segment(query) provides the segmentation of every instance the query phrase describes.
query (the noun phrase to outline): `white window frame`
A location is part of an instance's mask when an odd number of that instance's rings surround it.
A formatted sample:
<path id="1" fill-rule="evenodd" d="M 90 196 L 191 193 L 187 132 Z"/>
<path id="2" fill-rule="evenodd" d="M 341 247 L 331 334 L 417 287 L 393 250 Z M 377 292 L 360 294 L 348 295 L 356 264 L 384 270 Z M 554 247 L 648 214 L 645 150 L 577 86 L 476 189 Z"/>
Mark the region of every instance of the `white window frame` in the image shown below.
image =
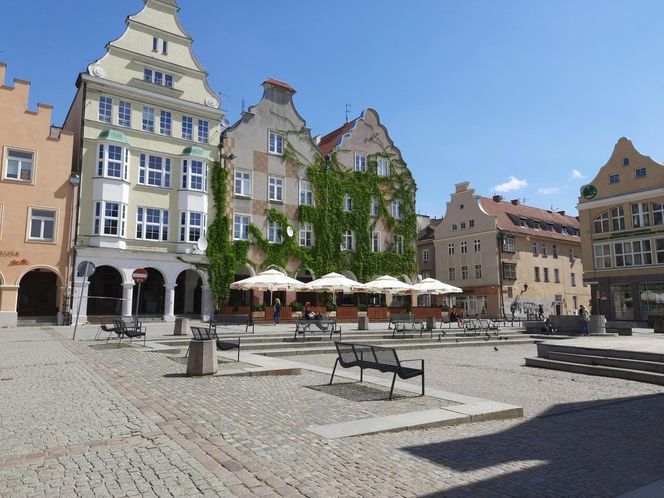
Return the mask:
<path id="1" fill-rule="evenodd" d="M 515 237 L 511 236 L 505 236 L 503 239 L 503 251 L 505 252 L 509 252 L 514 253 L 516 250 L 516 241 Z"/>
<path id="2" fill-rule="evenodd" d="M 167 242 L 168 240 L 169 224 L 169 210 L 142 206 L 137 207 L 136 230 L 136 238 L 139 240 L 143 240 Z M 148 221 L 148 210 L 158 213 L 158 221 L 156 222 L 153 220 Z M 158 238 L 147 237 L 149 227 L 154 230 L 156 227 L 158 234 Z"/>
<path id="3" fill-rule="evenodd" d="M 391 209 L 392 217 L 397 220 L 402 220 L 403 215 L 402 212 L 401 205 L 401 201 L 399 200 L 392 200 L 391 205 Z"/>
<path id="4" fill-rule="evenodd" d="M 283 238 L 281 232 L 281 223 L 277 221 L 268 220 L 267 233 L 267 238 L 269 243 L 275 244 L 279 244 L 283 243 Z"/>
<path id="5" fill-rule="evenodd" d="M 160 110 L 159 134 L 165 136 L 172 136 L 172 114 L 170 111 Z"/>
<path id="6" fill-rule="evenodd" d="M 378 197 L 373 196 L 371 199 L 370 216 L 373 217 L 378 217 L 379 213 L 379 202 Z"/>
<path id="7" fill-rule="evenodd" d="M 468 266 L 466 265 L 462 265 L 461 268 L 461 278 L 462 280 L 466 280 L 469 279 L 469 275 Z"/>
<path id="8" fill-rule="evenodd" d="M 405 251 L 404 240 L 404 236 L 402 235 L 397 235 L 395 241 L 397 254 L 402 255 L 403 255 Z"/>
<path id="9" fill-rule="evenodd" d="M 430 250 L 428 249 L 423 249 L 422 252 L 422 261 L 425 262 L 429 262 L 430 260 Z"/>
<path id="10" fill-rule="evenodd" d="M 609 223 L 609 212 L 608 210 L 601 213 L 593 219 L 593 227 L 594 233 L 604 233 L 609 231 L 610 224 Z"/>
<path id="11" fill-rule="evenodd" d="M 351 196 L 345 193 L 344 198 L 344 204 L 343 208 L 344 212 L 352 212 L 353 210 L 353 200 Z"/>
<path id="12" fill-rule="evenodd" d="M 383 158 L 378 158 L 377 163 L 377 176 L 385 177 L 389 176 L 389 163 L 387 159 Z"/>
<path id="13" fill-rule="evenodd" d="M 252 194 L 252 172 L 245 170 L 235 170 L 234 179 L 234 193 L 236 197 L 241 197 L 250 198 Z"/>
<path id="14" fill-rule="evenodd" d="M 448 243 L 448 255 L 454 255 L 455 253 L 455 244 L 453 243 Z"/>
<path id="15" fill-rule="evenodd" d="M 450 281 L 454 281 L 456 276 L 455 268 L 453 267 L 449 267 L 448 270 L 448 276 Z"/>
<path id="16" fill-rule="evenodd" d="M 233 218 L 233 240 L 249 240 L 249 226 L 251 223 L 251 215 L 244 214 L 240 213 L 234 213 Z"/>
<path id="17" fill-rule="evenodd" d="M 28 219 L 28 225 L 26 235 L 26 242 L 56 243 L 57 238 L 58 218 L 58 210 L 53 208 L 33 206 L 29 206 Z M 49 222 L 52 223 L 51 232 L 52 230 L 52 237 L 48 238 L 44 237 L 45 228 Z M 32 228 L 35 221 L 39 221 L 39 234 L 34 237 Z M 34 214 L 37 212 L 45 212 L 52 213 L 52 216 L 47 216 L 39 214 Z"/>
<path id="18" fill-rule="evenodd" d="M 475 279 L 481 279 L 482 277 L 482 265 L 480 264 L 476 264 L 475 267 Z"/>
<path id="19" fill-rule="evenodd" d="M 112 124 L 113 104 L 113 99 L 104 95 L 100 95 L 98 105 L 98 120 L 103 123 Z"/>
<path id="20" fill-rule="evenodd" d="M 139 184 L 161 188 L 170 188 L 172 176 L 172 162 L 170 158 L 142 153 L 141 152 L 139 160 Z M 157 182 L 153 179 L 158 175 L 161 181 Z M 159 168 L 155 167 L 159 164 Z M 151 180 L 151 173 L 153 177 Z"/>
<path id="21" fill-rule="evenodd" d="M 179 242 L 184 243 L 196 243 L 201 238 L 206 237 L 207 225 L 207 214 L 203 212 L 193 211 L 180 211 L 179 223 L 180 225 Z M 192 223 L 192 215 L 200 215 L 200 224 L 196 224 Z M 199 231 L 199 237 L 195 240 L 191 237 L 192 231 L 198 229 Z"/>
<path id="22" fill-rule="evenodd" d="M 209 121 L 200 119 L 198 121 L 198 127 L 197 134 L 198 142 L 202 144 L 209 144 Z"/>
<path id="23" fill-rule="evenodd" d="M 655 226 L 664 225 L 664 203 L 652 203 L 652 225 Z"/>
<path id="24" fill-rule="evenodd" d="M 517 267 L 516 263 L 511 263 L 503 262 L 502 265 L 503 278 L 509 280 L 516 280 L 517 276 Z"/>
<path id="25" fill-rule="evenodd" d="M 613 268 L 612 248 L 611 243 L 603 243 L 599 244 L 595 244 L 593 248 L 595 267 L 596 270 Z"/>
<path id="26" fill-rule="evenodd" d="M 474 242 L 474 252 L 480 252 L 481 248 L 481 240 L 479 239 L 475 239 Z"/>
<path id="27" fill-rule="evenodd" d="M 181 169 L 181 189 L 200 192 L 207 192 L 208 186 L 208 163 L 202 159 L 192 158 L 186 158 L 182 160 Z M 201 168 L 201 172 L 193 173 L 193 167 L 196 166 Z M 200 187 L 194 186 L 194 181 L 200 183 Z"/>
<path id="28" fill-rule="evenodd" d="M 355 152 L 354 159 L 354 171 L 357 172 L 366 172 L 367 168 L 367 157 L 366 155 Z"/>
<path id="29" fill-rule="evenodd" d="M 345 251 L 353 251 L 354 247 L 354 232 L 351 230 L 346 230 L 342 235 L 342 250 Z"/>
<path id="30" fill-rule="evenodd" d="M 462 241 L 460 244 L 460 250 L 461 254 L 467 254 L 468 252 L 468 246 L 466 241 Z"/>
<path id="31" fill-rule="evenodd" d="M 314 204 L 313 187 L 311 182 L 306 180 L 299 180 L 299 205 L 306 205 L 313 206 Z"/>
<path id="32" fill-rule="evenodd" d="M 128 181 L 130 158 L 130 151 L 128 147 L 119 145 L 116 143 L 100 142 L 97 147 L 97 163 L 96 176 L 118 180 Z M 120 162 L 116 159 L 110 159 L 109 156 L 111 146 L 115 149 L 119 149 L 121 157 Z M 111 164 L 119 166 L 119 175 L 109 174 Z"/>
<path id="33" fill-rule="evenodd" d="M 164 73 L 163 71 L 158 71 L 148 68 L 144 68 L 143 80 L 152 84 L 169 88 L 173 88 L 173 74 Z"/>
<path id="34" fill-rule="evenodd" d="M 301 223 L 299 233 L 299 245 L 303 247 L 313 247 L 313 226 L 309 223 Z"/>
<path id="35" fill-rule="evenodd" d="M 96 236 L 126 238 L 126 221 L 127 205 L 120 202 L 102 201 L 95 201 L 94 205 L 93 220 L 93 234 Z M 118 205 L 118 216 L 113 216 L 107 215 L 106 209 L 109 204 Z M 117 221 L 117 226 L 116 233 L 106 233 L 106 222 L 108 222 Z"/>
<path id="36" fill-rule="evenodd" d="M 118 126 L 130 128 L 131 126 L 132 105 L 130 101 L 119 100 L 118 113 Z"/>
<path id="37" fill-rule="evenodd" d="M 283 155 L 285 138 L 283 134 L 272 131 L 268 131 L 268 153 L 270 154 L 282 156 Z"/>
<path id="38" fill-rule="evenodd" d="M 372 248 L 372 252 L 381 252 L 381 241 L 380 232 L 374 231 L 376 232 L 372 232 L 372 242 L 371 240 Z"/>
<path id="39" fill-rule="evenodd" d="M 155 108 L 144 105 L 142 115 L 142 130 L 149 133 L 154 133 L 155 129 Z"/>
<path id="40" fill-rule="evenodd" d="M 5 146 L 3 152 L 3 179 L 13 182 L 17 182 L 30 185 L 34 184 L 35 178 L 37 153 L 35 151 L 9 146 Z M 10 159 L 16 162 L 17 169 L 16 178 L 8 176 L 9 170 L 10 153 L 29 154 L 33 157 L 31 159 L 14 157 L 16 158 Z M 29 171 L 30 173 L 30 180 L 21 179 L 24 170 Z"/>
<path id="41" fill-rule="evenodd" d="M 193 141 L 193 137 L 194 125 L 193 117 L 190 116 L 182 115 L 181 126 L 181 136 L 183 140 Z"/>
<path id="42" fill-rule="evenodd" d="M 650 203 L 632 203 L 631 206 L 632 220 L 632 224 L 633 228 L 644 228 L 650 226 Z M 637 208 L 635 213 L 635 207 Z"/>
<path id="43" fill-rule="evenodd" d="M 284 202 L 284 196 L 283 192 L 284 184 L 284 177 L 268 176 L 268 202 Z"/>

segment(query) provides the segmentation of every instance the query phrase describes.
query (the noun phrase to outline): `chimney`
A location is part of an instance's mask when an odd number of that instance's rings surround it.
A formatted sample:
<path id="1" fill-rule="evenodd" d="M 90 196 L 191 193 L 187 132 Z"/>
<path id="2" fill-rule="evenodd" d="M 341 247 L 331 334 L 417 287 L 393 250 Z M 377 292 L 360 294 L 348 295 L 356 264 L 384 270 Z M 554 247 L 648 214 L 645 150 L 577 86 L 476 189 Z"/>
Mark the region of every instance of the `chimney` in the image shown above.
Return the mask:
<path id="1" fill-rule="evenodd" d="M 501 195 L 493 195 L 493 201 L 497 203 L 501 202 L 503 198 L 502 197 Z"/>
<path id="2" fill-rule="evenodd" d="M 512 205 L 517 206 L 519 205 L 519 200 L 517 199 L 513 199 L 510 201 Z"/>
<path id="3" fill-rule="evenodd" d="M 564 216 L 565 215 L 565 211 L 563 210 L 559 211 L 557 211 L 557 213 Z"/>

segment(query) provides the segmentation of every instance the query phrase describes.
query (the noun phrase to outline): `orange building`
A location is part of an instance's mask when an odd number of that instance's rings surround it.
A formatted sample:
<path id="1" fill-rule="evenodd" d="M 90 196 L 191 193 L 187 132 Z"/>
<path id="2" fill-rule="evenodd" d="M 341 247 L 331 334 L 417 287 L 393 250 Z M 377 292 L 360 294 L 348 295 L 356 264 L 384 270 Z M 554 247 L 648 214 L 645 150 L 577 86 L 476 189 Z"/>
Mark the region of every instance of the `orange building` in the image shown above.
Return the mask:
<path id="1" fill-rule="evenodd" d="M 30 82 L 14 80 L 14 86 L 5 86 L 6 65 L 0 63 L 0 187 L 0 327 L 14 327 L 20 319 L 45 321 L 55 323 L 67 311 L 68 283 L 71 278 L 70 255 L 74 191 L 77 178 L 71 176 L 73 136 L 51 125 L 51 106 L 38 103 L 36 113 L 28 109 Z"/>

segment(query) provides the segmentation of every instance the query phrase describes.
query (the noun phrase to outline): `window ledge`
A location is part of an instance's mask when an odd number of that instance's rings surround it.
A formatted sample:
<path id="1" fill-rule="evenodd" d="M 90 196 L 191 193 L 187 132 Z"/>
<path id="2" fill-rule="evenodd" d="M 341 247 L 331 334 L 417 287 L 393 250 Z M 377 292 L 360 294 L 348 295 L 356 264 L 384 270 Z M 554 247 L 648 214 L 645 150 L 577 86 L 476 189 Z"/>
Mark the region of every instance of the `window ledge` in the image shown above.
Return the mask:
<path id="1" fill-rule="evenodd" d="M 55 245 L 57 241 L 53 240 L 37 239 L 27 238 L 25 243 L 33 243 L 47 245 Z"/>
<path id="2" fill-rule="evenodd" d="M 29 181 L 17 179 L 8 178 L 4 177 L 6 178 L 3 178 L 3 182 L 8 182 L 14 184 L 30 185 L 34 185 L 34 181 L 33 180 Z"/>
<path id="3" fill-rule="evenodd" d="M 251 195 L 241 194 L 235 193 L 234 196 L 235 198 L 246 199 L 252 199 L 252 197 Z"/>
<path id="4" fill-rule="evenodd" d="M 285 201 L 281 200 L 268 199 L 269 204 L 270 203 L 277 204 L 284 204 L 284 202 Z"/>

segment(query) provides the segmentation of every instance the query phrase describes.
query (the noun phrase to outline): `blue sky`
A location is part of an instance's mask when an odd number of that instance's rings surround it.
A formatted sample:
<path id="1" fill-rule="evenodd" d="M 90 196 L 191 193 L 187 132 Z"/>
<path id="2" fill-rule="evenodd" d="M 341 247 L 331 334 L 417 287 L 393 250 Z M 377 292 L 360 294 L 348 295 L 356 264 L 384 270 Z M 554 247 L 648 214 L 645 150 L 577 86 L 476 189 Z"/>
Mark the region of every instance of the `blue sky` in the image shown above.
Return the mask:
<path id="1" fill-rule="evenodd" d="M 629 136 L 640 151 L 664 163 L 664 144 L 659 117 L 664 115 L 661 21 L 664 17 L 664 2 L 657 0 L 620 1 L 614 0 L 500 0 L 338 0 L 334 2 L 246 0 L 179 0 L 181 20 L 194 39 L 194 50 L 209 72 L 211 86 L 220 92 L 231 123 L 239 117 L 243 98 L 248 106 L 260 100 L 262 80 L 271 77 L 285 80 L 297 88 L 296 105 L 315 135 L 327 133 L 343 123 L 346 103 L 352 105 L 352 117 L 368 106 L 377 109 L 418 182 L 418 212 L 441 217 L 455 183 L 466 180 L 482 195 L 502 194 L 507 198 L 525 198 L 528 204 L 575 213 L 579 187 L 590 180 L 607 160 L 618 137 Z M 0 39 L 0 60 L 8 64 L 8 77 L 32 81 L 32 100 L 55 105 L 54 122 L 61 125 L 74 94 L 76 75 L 104 53 L 105 44 L 123 33 L 125 17 L 142 9 L 143 1 L 38 0 L 33 2 L 8 2 L 0 8 L 5 21 Z"/>

